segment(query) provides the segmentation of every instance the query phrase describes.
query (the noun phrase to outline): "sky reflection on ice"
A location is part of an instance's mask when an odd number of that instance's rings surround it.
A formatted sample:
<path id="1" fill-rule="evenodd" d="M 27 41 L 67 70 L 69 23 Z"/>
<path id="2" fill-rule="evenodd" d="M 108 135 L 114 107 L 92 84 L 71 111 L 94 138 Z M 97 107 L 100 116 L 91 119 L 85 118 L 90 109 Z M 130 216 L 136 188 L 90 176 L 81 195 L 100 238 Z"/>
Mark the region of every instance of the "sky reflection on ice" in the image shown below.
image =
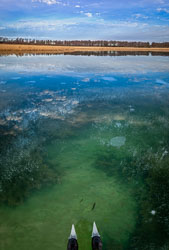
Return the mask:
<path id="1" fill-rule="evenodd" d="M 33 73 L 45 73 L 49 75 L 52 74 L 58 74 L 62 73 L 69 74 L 75 73 L 79 74 L 86 73 L 104 74 L 109 73 L 125 73 L 123 74 L 132 73 L 140 73 L 157 72 L 161 72 L 168 71 L 169 58 L 160 56 L 156 57 L 152 56 L 128 56 L 112 57 L 90 56 L 90 57 L 67 55 L 68 56 L 60 55 L 49 55 L 51 56 L 43 55 L 37 55 L 35 56 L 21 56 L 23 57 L 11 56 L 6 57 L 4 56 L 0 57 L 0 71 L 5 72 L 11 72 L 22 73 L 26 72 Z"/>

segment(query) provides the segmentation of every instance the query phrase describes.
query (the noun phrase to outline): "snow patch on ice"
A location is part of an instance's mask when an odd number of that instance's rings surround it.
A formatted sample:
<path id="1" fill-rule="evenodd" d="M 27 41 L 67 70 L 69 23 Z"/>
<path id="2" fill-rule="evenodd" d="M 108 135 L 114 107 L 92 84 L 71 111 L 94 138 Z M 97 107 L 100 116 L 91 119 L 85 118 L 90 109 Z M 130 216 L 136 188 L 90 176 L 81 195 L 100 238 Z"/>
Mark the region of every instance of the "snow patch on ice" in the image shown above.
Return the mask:
<path id="1" fill-rule="evenodd" d="M 156 79 L 156 83 L 161 84 L 167 84 L 167 82 L 165 82 L 165 81 L 160 79 Z"/>
<path id="2" fill-rule="evenodd" d="M 109 141 L 108 145 L 116 147 L 120 147 L 124 145 L 126 141 L 126 137 L 120 136 L 118 137 L 114 137 Z"/>
<path id="3" fill-rule="evenodd" d="M 102 77 L 103 80 L 108 81 L 116 81 L 118 80 L 113 77 Z"/>

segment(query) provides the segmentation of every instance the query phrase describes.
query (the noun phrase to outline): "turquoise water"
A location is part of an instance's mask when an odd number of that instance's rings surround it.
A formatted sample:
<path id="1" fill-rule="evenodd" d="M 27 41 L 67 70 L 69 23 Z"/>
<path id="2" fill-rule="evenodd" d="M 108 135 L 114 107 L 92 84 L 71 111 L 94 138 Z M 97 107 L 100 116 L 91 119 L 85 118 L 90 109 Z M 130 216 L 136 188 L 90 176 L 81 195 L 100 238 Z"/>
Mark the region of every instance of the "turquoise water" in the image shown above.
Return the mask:
<path id="1" fill-rule="evenodd" d="M 71 224 L 75 224 L 80 249 L 90 249 L 92 224 L 95 220 L 101 235 L 104 249 L 169 249 L 169 228 L 168 224 L 169 216 L 169 170 L 168 166 L 169 156 L 169 114 L 168 110 L 169 100 L 169 74 L 168 70 L 169 58 L 161 56 L 123 56 L 119 57 L 83 56 L 42 55 L 40 56 L 25 56 L 21 57 L 11 56 L 0 58 L 0 225 L 0 249 L 5 250 L 26 249 L 66 249 L 67 240 L 70 232 Z"/>

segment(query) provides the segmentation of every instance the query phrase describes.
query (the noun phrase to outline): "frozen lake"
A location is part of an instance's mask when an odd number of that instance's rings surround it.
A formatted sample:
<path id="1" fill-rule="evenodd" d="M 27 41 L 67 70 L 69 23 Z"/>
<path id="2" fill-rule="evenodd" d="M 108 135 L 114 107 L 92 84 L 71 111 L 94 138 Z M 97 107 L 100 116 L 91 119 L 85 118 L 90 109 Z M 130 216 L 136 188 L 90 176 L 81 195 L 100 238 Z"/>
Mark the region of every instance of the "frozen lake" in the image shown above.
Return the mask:
<path id="1" fill-rule="evenodd" d="M 0 250 L 45 250 L 66 249 L 67 241 L 70 232 L 71 224 L 75 224 L 80 249 L 90 249 L 92 222 L 96 221 L 103 243 L 103 249 L 111 250 L 116 249 L 142 249 L 146 250 L 169 249 L 169 109 L 169 56 L 96 56 L 54 55 L 0 56 Z"/>

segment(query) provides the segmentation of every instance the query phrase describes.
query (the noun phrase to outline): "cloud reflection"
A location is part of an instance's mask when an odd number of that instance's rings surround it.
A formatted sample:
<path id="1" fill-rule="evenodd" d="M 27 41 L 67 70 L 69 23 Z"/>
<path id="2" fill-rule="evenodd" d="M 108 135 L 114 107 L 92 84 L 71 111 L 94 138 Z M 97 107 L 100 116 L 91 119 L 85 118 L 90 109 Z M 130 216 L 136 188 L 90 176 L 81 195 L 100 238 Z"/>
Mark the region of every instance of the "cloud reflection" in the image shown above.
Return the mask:
<path id="1" fill-rule="evenodd" d="M 9 57 L 2 56 L 0 59 L 0 72 L 11 72 L 22 73 L 26 72 L 33 73 L 43 73 L 48 75 L 53 74 L 77 74 L 90 73 L 95 74 L 118 73 L 122 73 L 126 74 L 131 73 L 135 74 L 151 72 L 168 72 L 169 57 L 158 56 L 160 57 L 146 56 L 133 56 L 110 57 L 90 56 L 90 57 L 67 55 L 68 56 L 58 55 L 53 55 L 49 56 L 45 55 L 41 55 L 37 56 L 24 56 L 20 57 L 14 56 L 7 56 Z"/>

